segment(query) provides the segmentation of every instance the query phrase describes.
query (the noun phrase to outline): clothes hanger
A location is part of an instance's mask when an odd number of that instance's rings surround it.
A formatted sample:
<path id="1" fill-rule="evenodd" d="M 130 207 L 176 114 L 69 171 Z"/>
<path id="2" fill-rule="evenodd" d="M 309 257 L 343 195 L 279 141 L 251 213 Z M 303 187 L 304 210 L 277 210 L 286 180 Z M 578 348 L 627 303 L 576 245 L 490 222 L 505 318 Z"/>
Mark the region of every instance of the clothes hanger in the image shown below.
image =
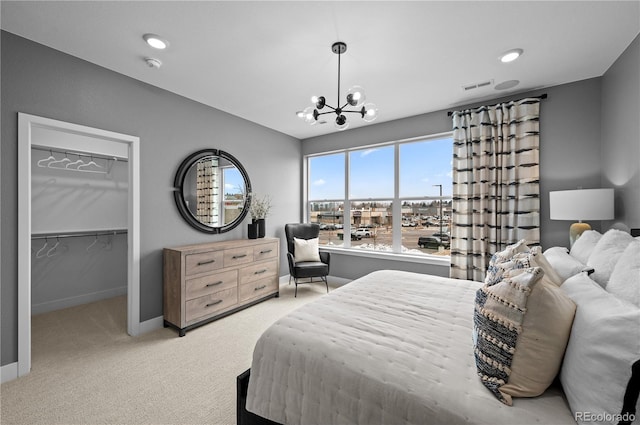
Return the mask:
<path id="1" fill-rule="evenodd" d="M 94 161 L 93 156 L 91 156 L 91 162 L 80 165 L 76 168 L 79 171 L 97 173 L 107 173 L 104 171 L 104 167 L 98 164 Z M 91 167 L 97 167 L 92 169 Z"/>
<path id="2" fill-rule="evenodd" d="M 65 168 L 67 163 L 70 163 L 71 161 L 67 156 L 66 152 L 64 157 L 63 159 L 50 162 L 47 165 L 48 168 L 61 169 Z M 58 164 L 62 166 L 57 166 Z"/>
<path id="3" fill-rule="evenodd" d="M 36 252 L 35 257 L 38 259 L 44 258 L 46 255 L 46 251 L 45 254 L 41 256 L 41 252 L 47 248 L 48 244 L 48 239 L 49 238 L 45 237 L 45 242 L 43 246 Z"/>
<path id="4" fill-rule="evenodd" d="M 39 160 L 37 163 L 37 166 L 40 167 L 44 168 L 48 166 L 48 163 L 52 162 L 50 161 L 55 161 L 56 159 L 52 154 L 52 150 L 50 150 L 50 155 L 48 158 Z"/>
<path id="5" fill-rule="evenodd" d="M 71 170 L 77 170 L 77 169 L 80 165 L 84 164 L 84 162 L 81 157 L 82 156 L 78 154 L 78 160 L 66 164 L 65 168 Z M 75 167 L 77 168 L 72 168 Z"/>
<path id="6" fill-rule="evenodd" d="M 57 252 L 57 249 L 60 244 L 59 239 L 60 238 L 56 237 L 56 242 L 54 246 L 47 251 L 46 255 L 47 257 L 51 257 L 55 256 L 59 254 L 59 252 Z M 52 253 L 53 251 L 53 255 Z"/>
<path id="7" fill-rule="evenodd" d="M 91 248 L 92 248 L 97 244 L 99 240 L 98 238 L 98 234 L 96 232 L 94 240 L 86 249 L 86 252 L 91 252 Z"/>

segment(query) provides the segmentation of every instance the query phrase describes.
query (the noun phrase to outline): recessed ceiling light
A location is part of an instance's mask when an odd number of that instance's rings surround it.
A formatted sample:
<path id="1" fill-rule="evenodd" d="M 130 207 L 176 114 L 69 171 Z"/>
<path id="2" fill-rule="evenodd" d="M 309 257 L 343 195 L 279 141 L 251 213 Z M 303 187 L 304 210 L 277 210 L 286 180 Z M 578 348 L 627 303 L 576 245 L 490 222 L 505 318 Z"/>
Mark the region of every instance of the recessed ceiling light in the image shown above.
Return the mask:
<path id="1" fill-rule="evenodd" d="M 517 59 L 523 52 L 523 50 L 519 48 L 515 49 L 513 49 L 506 52 L 501 55 L 500 58 L 501 62 L 506 63 L 511 62 Z"/>
<path id="2" fill-rule="evenodd" d="M 168 41 L 164 39 L 157 35 L 148 33 L 150 34 L 145 34 L 144 33 L 143 38 L 151 47 L 162 50 L 168 47 L 169 45 Z"/>

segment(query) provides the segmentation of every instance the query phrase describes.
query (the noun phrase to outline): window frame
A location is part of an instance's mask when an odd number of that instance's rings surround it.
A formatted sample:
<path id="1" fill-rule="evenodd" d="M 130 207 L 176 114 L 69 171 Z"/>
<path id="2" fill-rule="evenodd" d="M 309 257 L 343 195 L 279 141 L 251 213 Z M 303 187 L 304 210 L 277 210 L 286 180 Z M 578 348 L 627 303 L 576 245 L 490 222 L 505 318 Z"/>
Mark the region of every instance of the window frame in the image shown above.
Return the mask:
<path id="1" fill-rule="evenodd" d="M 351 217 L 351 204 L 359 202 L 392 202 L 392 252 L 361 249 L 356 249 L 351 246 L 351 237 L 344 238 L 342 247 L 321 245 L 320 250 L 358 256 L 371 257 L 422 263 L 441 264 L 450 264 L 450 256 L 436 255 L 425 253 L 421 255 L 402 253 L 402 202 L 407 201 L 420 201 L 451 200 L 453 195 L 447 196 L 414 196 L 400 197 L 400 148 L 403 144 L 447 138 L 453 138 L 453 131 L 446 132 L 367 145 L 310 154 L 303 156 L 303 218 L 305 222 L 310 222 L 311 212 L 311 203 L 344 203 L 343 217 Z M 351 198 L 349 191 L 351 174 L 350 165 L 350 153 L 373 148 L 393 146 L 394 193 L 392 198 Z M 309 199 L 311 179 L 309 174 L 310 168 L 310 161 L 315 157 L 340 154 L 344 156 L 345 169 L 344 182 L 344 197 L 340 199 Z M 351 231 L 351 220 L 345 219 L 343 225 L 343 235 L 349 235 Z"/>

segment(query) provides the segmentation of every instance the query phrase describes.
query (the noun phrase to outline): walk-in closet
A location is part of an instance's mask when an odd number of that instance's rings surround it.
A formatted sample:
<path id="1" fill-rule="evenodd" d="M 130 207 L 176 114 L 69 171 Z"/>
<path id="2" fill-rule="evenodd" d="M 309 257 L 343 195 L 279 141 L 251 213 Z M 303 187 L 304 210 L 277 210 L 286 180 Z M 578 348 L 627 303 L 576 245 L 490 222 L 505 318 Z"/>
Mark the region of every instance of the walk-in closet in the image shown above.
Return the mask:
<path id="1" fill-rule="evenodd" d="M 32 257 L 31 266 L 32 314 L 35 315 L 113 297 L 126 295 L 127 285 L 127 158 L 66 149 L 43 147 L 32 145 L 32 188 Z M 126 334 L 126 316 L 123 321 Z"/>
<path id="2" fill-rule="evenodd" d="M 95 347 L 138 335 L 140 331 L 139 299 L 139 137 L 23 113 L 18 113 L 18 361 L 16 375 L 23 376 L 30 372 L 33 358 L 41 367 L 48 362 L 55 366 L 56 356 L 83 355 L 83 347 Z"/>

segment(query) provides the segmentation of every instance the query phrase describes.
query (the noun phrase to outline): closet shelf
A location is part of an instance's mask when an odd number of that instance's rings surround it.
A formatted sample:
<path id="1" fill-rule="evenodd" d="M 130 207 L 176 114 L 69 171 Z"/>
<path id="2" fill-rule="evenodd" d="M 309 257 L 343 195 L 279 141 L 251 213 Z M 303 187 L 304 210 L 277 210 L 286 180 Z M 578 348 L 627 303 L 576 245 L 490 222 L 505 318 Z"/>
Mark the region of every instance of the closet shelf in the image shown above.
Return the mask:
<path id="1" fill-rule="evenodd" d="M 123 228 L 117 229 L 108 229 L 90 230 L 74 231 L 54 232 L 50 232 L 32 233 L 31 238 L 33 240 L 51 238 L 70 238 L 75 237 L 98 236 L 115 235 L 128 233 L 127 229 Z"/>

